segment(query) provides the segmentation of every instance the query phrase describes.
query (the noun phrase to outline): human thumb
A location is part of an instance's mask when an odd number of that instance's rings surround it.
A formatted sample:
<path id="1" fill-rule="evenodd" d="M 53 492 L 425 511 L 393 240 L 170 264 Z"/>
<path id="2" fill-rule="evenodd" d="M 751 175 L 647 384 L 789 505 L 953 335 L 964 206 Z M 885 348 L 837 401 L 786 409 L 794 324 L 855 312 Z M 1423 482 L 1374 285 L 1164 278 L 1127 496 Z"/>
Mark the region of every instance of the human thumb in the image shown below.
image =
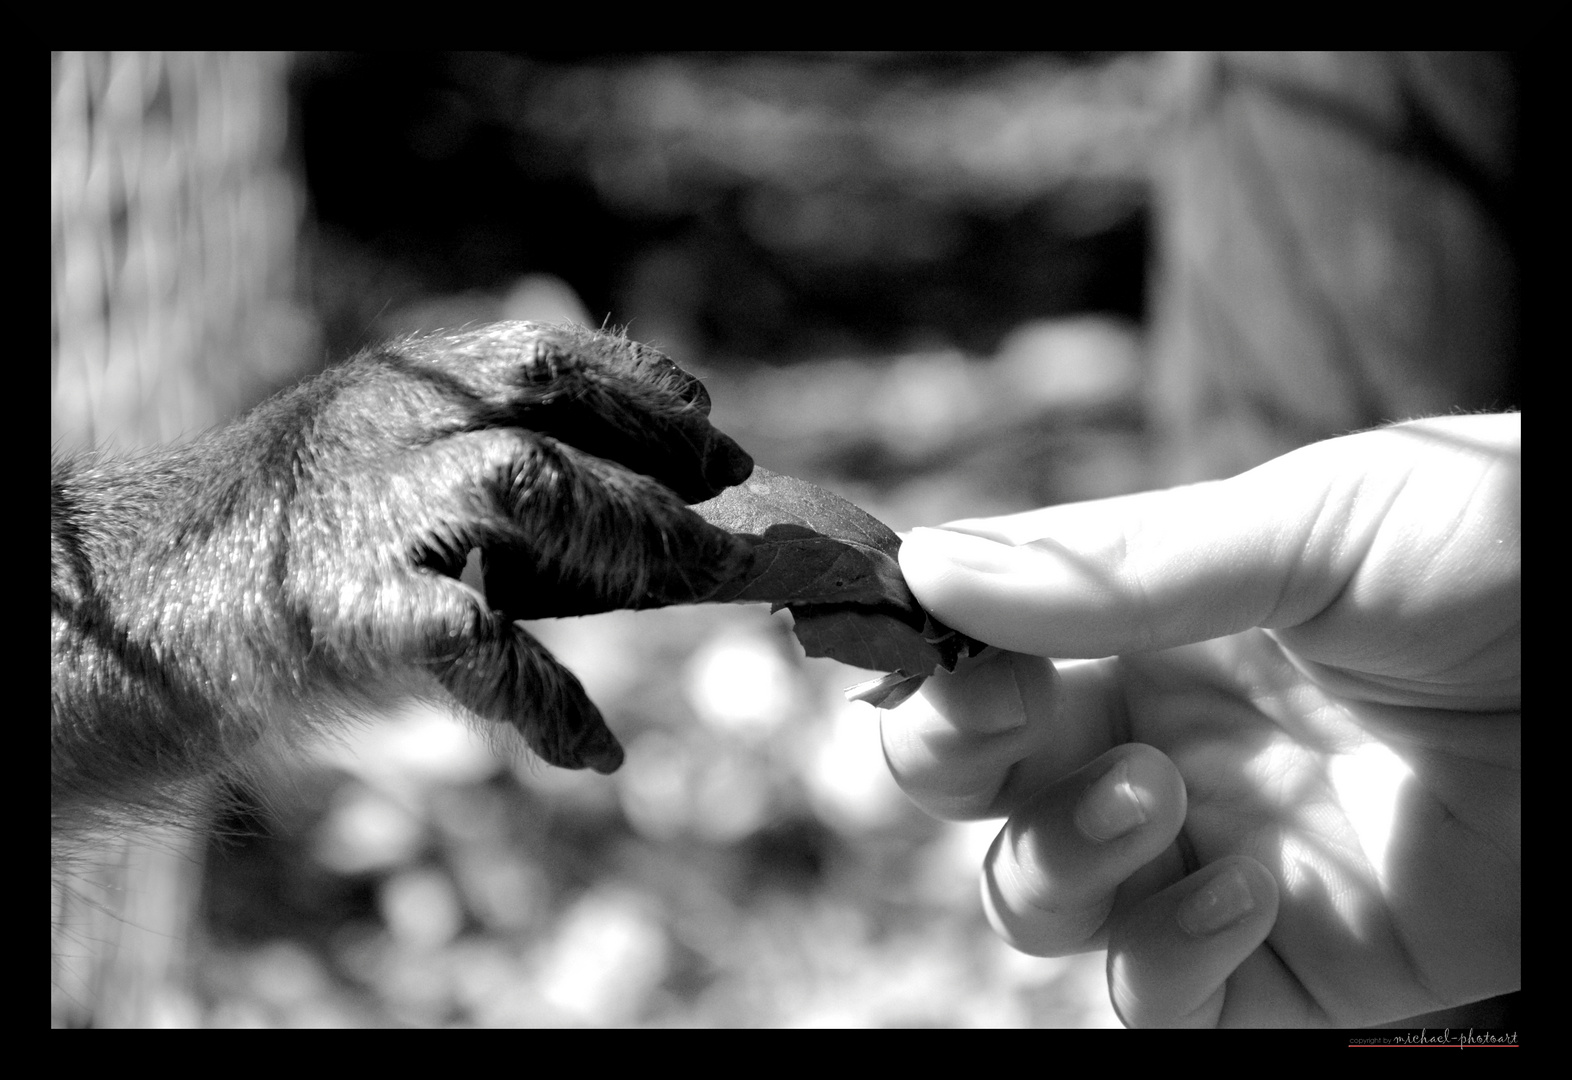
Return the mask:
<path id="1" fill-rule="evenodd" d="M 1207 640 L 1283 618 L 1284 582 L 1294 561 L 1282 557 L 1292 526 L 1264 512 L 1241 511 L 1236 492 L 1221 482 L 1057 507 L 1004 518 L 978 519 L 911 531 L 899 551 L 902 570 L 917 599 L 940 620 L 984 642 L 1015 651 L 1063 658 L 1098 657 Z M 1307 618 L 1314 604 L 1296 604 Z"/>

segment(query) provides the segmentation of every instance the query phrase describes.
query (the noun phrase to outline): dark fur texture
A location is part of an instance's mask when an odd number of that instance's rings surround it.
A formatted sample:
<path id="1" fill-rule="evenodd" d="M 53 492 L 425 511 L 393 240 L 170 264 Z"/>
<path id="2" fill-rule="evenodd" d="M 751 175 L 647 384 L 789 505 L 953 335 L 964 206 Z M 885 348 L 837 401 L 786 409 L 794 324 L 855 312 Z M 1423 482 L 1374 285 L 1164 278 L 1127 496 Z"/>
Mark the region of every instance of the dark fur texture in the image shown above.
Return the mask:
<path id="1" fill-rule="evenodd" d="M 297 728 L 417 697 L 449 697 L 474 719 L 519 730 L 530 748 L 551 764 L 613 771 L 623 752 L 581 686 L 513 620 L 700 601 L 745 564 L 748 548 L 686 507 L 746 478 L 753 463 L 737 444 L 710 426 L 704 387 L 659 353 L 623 337 L 573 328 L 509 323 L 401 341 L 368 352 L 272 399 L 230 426 L 186 444 L 130 458 L 56 460 L 52 472 L 52 816 L 57 840 L 108 816 L 163 807 Z M 457 579 L 473 548 L 483 550 L 487 601 Z"/>

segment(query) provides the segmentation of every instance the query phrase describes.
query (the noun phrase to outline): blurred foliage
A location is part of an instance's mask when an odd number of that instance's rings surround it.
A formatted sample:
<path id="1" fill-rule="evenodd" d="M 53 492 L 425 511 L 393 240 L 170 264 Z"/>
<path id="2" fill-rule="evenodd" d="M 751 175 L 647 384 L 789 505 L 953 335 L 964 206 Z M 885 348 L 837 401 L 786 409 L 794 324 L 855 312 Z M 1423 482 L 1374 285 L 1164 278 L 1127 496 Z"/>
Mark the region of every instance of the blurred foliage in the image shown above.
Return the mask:
<path id="1" fill-rule="evenodd" d="M 607 316 L 690 361 L 791 361 L 832 352 L 875 353 L 945 342 L 982 355 L 1025 319 L 1092 310 L 1138 318 L 1144 304 L 1145 162 L 1154 126 L 1149 63 L 1140 56 L 1096 60 L 1047 54 L 586 56 L 563 60 L 511 54 L 334 55 L 303 63 L 299 79 L 303 157 L 323 239 L 318 283 L 336 340 L 354 346 L 384 309 L 430 293 L 503 292 L 522 274 L 544 270 L 570 282 L 597 323 Z"/>
<path id="2" fill-rule="evenodd" d="M 976 904 L 976 868 L 996 826 L 941 826 L 911 807 L 886 774 L 874 709 L 845 702 L 838 690 L 862 673 L 800 656 L 784 619 L 758 609 L 711 607 L 600 616 L 531 626 L 580 677 L 628 748 L 628 763 L 612 778 L 558 770 L 492 751 L 466 729 L 439 715 L 418 712 L 364 729 L 289 776 L 288 794 L 271 796 L 272 814 L 237 813 L 209 853 L 207 958 L 199 970 L 209 1023 L 226 1025 L 969 1025 L 1110 1024 L 1099 958 L 1025 962 L 992 936 Z"/>

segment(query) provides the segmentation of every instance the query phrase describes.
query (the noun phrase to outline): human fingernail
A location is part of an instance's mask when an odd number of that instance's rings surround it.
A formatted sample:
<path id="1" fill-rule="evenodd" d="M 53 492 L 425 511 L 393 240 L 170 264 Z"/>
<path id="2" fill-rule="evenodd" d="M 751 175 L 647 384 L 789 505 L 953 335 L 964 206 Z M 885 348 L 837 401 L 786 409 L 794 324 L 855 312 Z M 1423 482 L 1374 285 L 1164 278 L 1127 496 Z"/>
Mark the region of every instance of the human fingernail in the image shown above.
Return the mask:
<path id="1" fill-rule="evenodd" d="M 992 737 L 1027 726 L 1027 697 L 1029 691 L 1034 700 L 1042 700 L 1042 690 L 1030 683 L 1024 688 L 1017 663 L 1026 659 L 995 648 L 970 659 L 961 661 L 952 675 L 938 671 L 923 686 L 923 697 L 962 732 Z"/>
<path id="2" fill-rule="evenodd" d="M 1075 809 L 1074 820 L 1081 832 L 1095 841 L 1106 842 L 1129 833 L 1147 820 L 1146 807 L 1142 804 L 1140 791 L 1131 783 L 1127 760 L 1122 760 L 1083 793 Z"/>
<path id="3" fill-rule="evenodd" d="M 1179 906 L 1176 917 L 1182 928 L 1193 935 L 1204 936 L 1216 933 L 1237 922 L 1255 907 L 1254 897 L 1242 872 L 1236 867 L 1229 867 L 1192 892 Z"/>
<path id="4" fill-rule="evenodd" d="M 968 725 L 972 731 L 983 734 L 997 734 L 1023 727 L 1027 720 L 1025 703 L 1012 658 L 1007 654 L 997 653 L 949 678 L 963 682 L 968 705 L 966 715 L 978 718 Z"/>
<path id="5" fill-rule="evenodd" d="M 1018 562 L 1017 549 L 1008 545 L 974 535 L 942 529 L 920 527 L 912 530 L 909 542 L 925 550 L 927 554 L 939 556 L 964 567 L 984 573 L 1006 573 L 1016 568 Z"/>

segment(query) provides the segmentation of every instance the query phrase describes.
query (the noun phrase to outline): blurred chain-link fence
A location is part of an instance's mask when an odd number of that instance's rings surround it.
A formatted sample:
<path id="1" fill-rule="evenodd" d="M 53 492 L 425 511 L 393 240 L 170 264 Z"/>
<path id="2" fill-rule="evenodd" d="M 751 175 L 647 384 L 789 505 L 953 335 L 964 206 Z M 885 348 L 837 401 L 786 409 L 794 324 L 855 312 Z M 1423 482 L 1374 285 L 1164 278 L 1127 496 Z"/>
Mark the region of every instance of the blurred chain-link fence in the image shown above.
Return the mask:
<path id="1" fill-rule="evenodd" d="M 56 53 L 52 57 L 51 437 L 56 454 L 106 446 L 127 451 L 213 425 L 292 376 L 310 348 L 313 332 L 295 294 L 296 246 L 304 205 L 287 150 L 286 56 L 280 54 Z M 183 964 L 199 880 L 201 836 L 161 831 L 107 843 L 83 859 L 81 875 L 53 882 L 53 1022 L 58 1025 L 136 1026 L 194 1021 Z"/>

